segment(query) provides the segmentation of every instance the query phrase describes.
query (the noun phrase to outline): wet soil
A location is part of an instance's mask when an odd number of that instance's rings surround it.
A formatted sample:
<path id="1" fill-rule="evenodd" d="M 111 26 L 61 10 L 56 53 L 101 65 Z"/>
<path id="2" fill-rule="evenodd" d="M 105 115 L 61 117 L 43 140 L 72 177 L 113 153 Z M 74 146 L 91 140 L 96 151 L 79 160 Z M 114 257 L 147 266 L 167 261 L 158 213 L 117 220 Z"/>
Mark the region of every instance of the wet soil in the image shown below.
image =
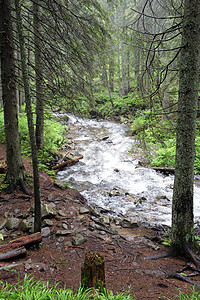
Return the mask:
<path id="1" fill-rule="evenodd" d="M 79 211 L 80 207 L 88 207 L 88 206 L 81 194 L 77 191 L 69 188 L 62 190 L 54 184 L 53 179 L 45 173 L 41 171 L 40 175 L 41 187 L 41 199 L 46 203 L 52 201 L 56 204 L 57 208 L 62 209 L 66 216 L 62 216 L 52 219 L 53 223 L 50 236 L 44 237 L 40 249 L 28 249 L 26 257 L 16 259 L 4 262 L 0 262 L 0 276 L 1 280 L 11 283 L 17 283 L 19 275 L 22 282 L 26 273 L 38 280 L 49 281 L 52 286 L 58 283 L 58 287 L 72 288 L 75 292 L 79 287 L 81 278 L 81 266 L 83 265 L 85 254 L 91 250 L 100 253 L 105 259 L 106 284 L 108 290 L 113 290 L 114 294 L 124 291 L 130 290 L 136 300 L 155 299 L 173 299 L 178 293 L 178 289 L 185 291 L 186 288 L 190 290 L 190 285 L 173 278 L 168 278 L 170 274 L 181 269 L 186 263 L 184 259 L 170 258 L 164 258 L 157 260 L 149 260 L 144 258 L 156 254 L 166 251 L 163 245 L 154 243 L 158 250 L 153 250 L 149 244 L 150 237 L 157 234 L 155 231 L 141 227 L 132 229 L 113 228 L 119 234 L 112 232 L 96 229 L 91 232 L 89 224 L 92 218 L 91 214 L 80 215 Z M 34 201 L 33 196 L 27 196 L 21 191 L 17 191 L 12 194 L 5 192 L 0 193 L 0 222 L 3 218 L 5 212 L 13 216 L 20 213 L 29 214 L 31 204 Z M 87 240 L 83 245 L 77 246 L 72 245 L 72 235 L 64 236 L 61 238 L 55 233 L 64 222 L 67 225 L 69 230 L 72 229 L 76 232 L 80 232 Z M 4 243 L 16 237 L 26 235 L 23 231 L 18 230 L 13 232 L 8 232 L 8 237 L 0 243 Z M 5 159 L 5 149 L 1 144 L 0 149 L 0 163 Z M 27 172 L 31 172 L 31 165 L 29 160 L 24 159 L 24 164 Z M 16 266 L 8 270 L 2 269 L 6 265 L 11 265 L 15 262 Z M 200 283 L 200 277 L 195 277 L 195 281 Z M 17 272 L 13 272 L 14 268 Z"/>

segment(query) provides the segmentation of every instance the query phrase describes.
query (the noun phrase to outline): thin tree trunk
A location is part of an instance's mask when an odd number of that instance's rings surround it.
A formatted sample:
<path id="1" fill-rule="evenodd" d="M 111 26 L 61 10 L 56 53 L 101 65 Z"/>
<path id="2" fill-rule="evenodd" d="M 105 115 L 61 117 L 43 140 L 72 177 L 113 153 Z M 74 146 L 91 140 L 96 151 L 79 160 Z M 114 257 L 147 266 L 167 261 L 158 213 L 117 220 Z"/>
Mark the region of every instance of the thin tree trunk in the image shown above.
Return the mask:
<path id="1" fill-rule="evenodd" d="M 17 28 L 19 39 L 20 48 L 21 54 L 21 59 L 23 79 L 25 95 L 26 111 L 27 115 L 29 132 L 31 148 L 33 165 L 34 188 L 35 207 L 35 211 L 34 230 L 35 232 L 40 231 L 41 231 L 41 213 L 40 192 L 40 182 L 39 178 L 38 159 L 38 154 L 34 129 L 34 125 L 32 112 L 32 108 L 30 92 L 28 73 L 27 66 L 27 60 L 26 53 L 24 45 L 25 45 L 23 32 L 23 28 L 21 16 L 21 12 L 18 0 L 15 0 L 16 19 L 17 23 Z"/>
<path id="2" fill-rule="evenodd" d="M 39 10 L 39 0 L 35 0 L 33 3 L 33 19 L 34 31 L 35 53 L 35 71 L 36 93 L 36 143 L 38 150 L 42 148 L 43 146 L 43 135 L 44 119 L 44 115 L 43 94 L 43 80 L 42 65 L 41 50 L 40 29 L 40 24 L 39 19 L 40 15 Z"/>
<path id="3" fill-rule="evenodd" d="M 195 144 L 196 126 L 197 106 L 198 98 L 199 76 L 200 52 L 200 4 L 199 0 L 185 0 L 185 4 L 182 31 L 182 45 L 180 59 L 179 90 L 178 107 L 177 139 L 176 144 L 175 180 L 174 183 L 173 197 L 172 214 L 172 249 L 175 254 L 181 255 L 181 254 L 185 255 L 185 248 L 193 242 L 193 194 L 194 172 Z"/>
<path id="4" fill-rule="evenodd" d="M 18 122 L 16 88 L 16 84 L 14 56 L 13 41 L 12 26 L 10 8 L 10 0 L 0 0 L 0 30 L 1 52 L 1 71 L 2 93 L 4 112 L 5 136 L 6 151 L 7 171 L 7 181 L 9 182 L 11 190 L 14 190 L 21 180 L 23 180 L 24 172 L 24 168 L 21 155 L 19 135 L 18 128 Z"/>

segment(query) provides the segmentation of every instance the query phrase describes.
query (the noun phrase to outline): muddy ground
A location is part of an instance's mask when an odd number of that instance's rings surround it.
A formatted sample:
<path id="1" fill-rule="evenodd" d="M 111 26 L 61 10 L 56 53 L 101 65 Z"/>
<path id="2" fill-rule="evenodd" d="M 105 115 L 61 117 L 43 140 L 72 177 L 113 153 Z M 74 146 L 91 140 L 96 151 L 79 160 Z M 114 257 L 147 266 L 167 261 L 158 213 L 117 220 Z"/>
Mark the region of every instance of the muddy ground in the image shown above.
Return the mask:
<path id="1" fill-rule="evenodd" d="M 156 242 L 158 234 L 156 230 L 147 229 L 140 226 L 137 228 L 121 228 L 120 226 L 104 224 L 101 218 L 95 218 L 89 207 L 89 211 L 85 213 L 80 213 L 80 208 L 84 207 L 88 209 L 88 206 L 84 199 L 79 192 L 69 188 L 63 190 L 54 184 L 53 179 L 49 177 L 46 173 L 40 172 L 41 190 L 41 198 L 43 202 L 48 204 L 52 201 L 56 206 L 57 212 L 62 210 L 63 215 L 58 213 L 55 217 L 51 218 L 54 224 L 50 226 L 50 233 L 44 236 L 39 250 L 35 249 L 28 249 L 25 257 L 18 258 L 8 261 L 0 262 L 0 276 L 1 280 L 11 283 L 17 283 L 19 275 L 22 282 L 25 274 L 27 274 L 38 280 L 49 281 L 51 285 L 59 283 L 59 287 L 71 288 L 75 291 L 79 288 L 81 277 L 81 266 L 83 265 L 85 254 L 91 250 L 100 254 L 104 257 L 107 289 L 112 290 L 115 294 L 120 292 L 130 290 L 136 300 L 155 299 L 174 299 L 174 296 L 178 294 L 178 289 L 184 290 L 192 287 L 184 282 L 169 277 L 169 275 L 179 270 L 187 263 L 184 259 L 170 258 L 164 258 L 157 260 L 149 260 L 144 258 L 166 251 L 163 245 Z M 4 190 L 0 195 L 0 221 L 7 217 L 31 216 L 30 211 L 31 204 L 33 203 L 33 196 L 26 195 L 19 190 L 10 195 Z M 27 235 L 20 229 L 12 231 L 7 231 L 7 238 L 0 243 L 4 243 L 20 236 Z M 78 246 L 72 244 L 72 237 L 78 233 L 86 238 L 86 242 Z M 0 162 L 5 161 L 5 150 L 3 146 L 0 146 Z M 24 160 L 24 164 L 27 172 L 31 172 L 31 165 L 28 160 Z M 63 230 L 63 224 L 65 224 L 64 229 L 69 231 L 69 234 L 63 235 L 58 234 L 59 230 Z M 13 263 L 17 266 L 6 270 L 2 268 L 6 265 L 12 265 Z M 99 225 L 95 228 L 91 228 L 91 222 Z M 200 283 L 200 277 L 195 277 L 195 281 Z M 14 268 L 17 272 L 13 272 Z"/>

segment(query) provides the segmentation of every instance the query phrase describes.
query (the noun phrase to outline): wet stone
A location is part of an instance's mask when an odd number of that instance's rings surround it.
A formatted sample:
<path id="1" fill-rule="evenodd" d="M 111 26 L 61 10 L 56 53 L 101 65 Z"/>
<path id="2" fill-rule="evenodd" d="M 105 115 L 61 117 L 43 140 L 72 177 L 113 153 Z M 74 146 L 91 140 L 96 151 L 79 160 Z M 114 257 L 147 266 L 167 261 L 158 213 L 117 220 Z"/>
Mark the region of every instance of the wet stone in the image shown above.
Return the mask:
<path id="1" fill-rule="evenodd" d="M 56 216 L 56 212 L 54 208 L 51 204 L 44 204 L 43 206 L 42 204 L 41 210 L 41 214 L 42 218 L 51 218 L 55 216 Z"/>
<path id="2" fill-rule="evenodd" d="M 81 214 L 88 214 L 90 212 L 88 208 L 82 207 L 80 207 L 79 212 Z"/>
<path id="3" fill-rule="evenodd" d="M 71 230 L 57 230 L 56 233 L 56 235 L 62 235 L 66 236 L 71 234 L 75 231 Z"/>
<path id="4" fill-rule="evenodd" d="M 4 239 L 8 237 L 7 232 L 5 229 L 1 229 L 3 230 L 0 230 L 0 235 L 2 235 Z"/>
<path id="5" fill-rule="evenodd" d="M 91 208 L 90 213 L 92 216 L 99 217 L 101 216 L 101 214 L 97 209 Z"/>
<path id="6" fill-rule="evenodd" d="M 68 230 L 68 225 L 64 223 L 63 222 L 62 227 L 66 230 Z"/>
<path id="7" fill-rule="evenodd" d="M 62 243 L 64 241 L 64 237 L 59 237 L 58 240 L 59 243 Z"/>
<path id="8" fill-rule="evenodd" d="M 43 229 L 42 227 L 41 233 L 42 237 L 48 237 L 46 236 L 50 235 L 51 232 L 49 227 L 44 227 Z"/>
<path id="9" fill-rule="evenodd" d="M 61 210 L 59 210 L 58 213 L 60 216 L 64 217 L 68 216 Z"/>
<path id="10" fill-rule="evenodd" d="M 34 223 L 27 221 L 29 220 L 23 220 L 21 224 L 21 228 L 23 232 L 27 232 L 32 228 L 33 224 Z"/>
<path id="11" fill-rule="evenodd" d="M 11 217 L 13 218 L 8 218 L 5 225 L 5 228 L 9 230 L 15 230 L 19 228 L 20 224 L 20 220 L 17 218 Z"/>
<path id="12" fill-rule="evenodd" d="M 48 219 L 44 219 L 42 222 L 42 226 L 44 227 L 49 226 L 53 226 L 53 224 L 54 224 L 52 220 Z"/>
<path id="13" fill-rule="evenodd" d="M 5 225 L 7 220 L 5 219 L 3 219 L 0 223 L 0 230 L 4 228 Z"/>
<path id="14" fill-rule="evenodd" d="M 72 240 L 72 244 L 76 246 L 79 246 L 85 243 L 87 240 L 84 236 L 80 234 L 75 234 L 77 235 L 73 236 Z"/>

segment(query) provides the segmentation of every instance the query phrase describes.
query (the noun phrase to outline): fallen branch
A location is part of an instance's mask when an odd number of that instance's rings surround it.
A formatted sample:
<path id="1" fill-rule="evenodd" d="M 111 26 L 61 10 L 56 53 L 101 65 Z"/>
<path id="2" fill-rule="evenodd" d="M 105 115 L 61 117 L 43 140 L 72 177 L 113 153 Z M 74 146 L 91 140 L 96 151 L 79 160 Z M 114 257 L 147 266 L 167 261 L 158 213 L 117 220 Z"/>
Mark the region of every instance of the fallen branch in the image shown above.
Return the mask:
<path id="1" fill-rule="evenodd" d="M 52 167 L 52 170 L 60 169 L 71 164 L 71 163 L 75 163 L 79 161 L 79 159 L 82 159 L 83 157 L 84 156 L 79 156 L 79 157 L 69 160 L 59 164 Z"/>
<path id="2" fill-rule="evenodd" d="M 23 246 L 29 246 L 31 245 L 40 243 L 42 241 L 42 237 L 40 232 L 38 232 L 27 236 L 21 237 L 8 242 L 9 243 L 1 244 L 0 247 L 0 253 L 2 253 L 13 250 L 14 249 L 19 248 Z"/>
<path id="3" fill-rule="evenodd" d="M 15 258 L 19 256 L 24 255 L 26 254 L 26 250 L 25 247 L 21 247 L 13 250 L 10 250 L 4 253 L 1 253 L 0 256 L 0 261 L 6 260 L 8 259 Z"/>
<path id="4" fill-rule="evenodd" d="M 174 174 L 175 168 L 161 167 L 151 167 L 153 170 L 158 171 L 164 173 L 166 173 L 169 174 L 167 173 Z"/>

